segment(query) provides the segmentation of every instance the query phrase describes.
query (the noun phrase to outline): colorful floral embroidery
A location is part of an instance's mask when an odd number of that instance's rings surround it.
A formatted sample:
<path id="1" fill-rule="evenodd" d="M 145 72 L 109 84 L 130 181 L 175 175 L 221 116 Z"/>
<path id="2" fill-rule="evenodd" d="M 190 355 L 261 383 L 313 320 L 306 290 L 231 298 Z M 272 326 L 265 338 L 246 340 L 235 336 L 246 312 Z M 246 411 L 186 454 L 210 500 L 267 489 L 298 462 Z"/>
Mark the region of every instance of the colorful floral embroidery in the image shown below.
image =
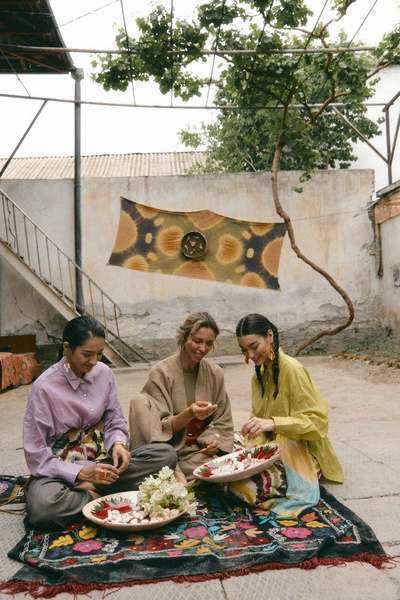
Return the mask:
<path id="1" fill-rule="evenodd" d="M 183 573 L 190 575 L 196 563 L 196 573 L 229 572 L 268 563 L 291 565 L 295 566 L 313 557 L 323 556 L 334 559 L 350 556 L 365 556 L 373 549 L 377 556 L 384 556 L 381 546 L 365 523 L 321 488 L 321 499 L 318 505 L 304 511 L 295 518 L 284 518 L 262 508 L 252 509 L 232 496 L 224 495 L 222 486 L 214 486 L 207 483 L 196 489 L 197 512 L 195 516 L 183 515 L 165 527 L 138 533 L 129 532 L 115 532 L 87 521 L 76 523 L 64 531 L 41 534 L 31 530 L 11 552 L 10 556 L 27 564 L 39 566 L 41 574 L 48 572 L 78 578 L 83 581 L 100 581 L 112 571 L 121 580 L 143 579 L 147 580 L 177 577 Z"/>

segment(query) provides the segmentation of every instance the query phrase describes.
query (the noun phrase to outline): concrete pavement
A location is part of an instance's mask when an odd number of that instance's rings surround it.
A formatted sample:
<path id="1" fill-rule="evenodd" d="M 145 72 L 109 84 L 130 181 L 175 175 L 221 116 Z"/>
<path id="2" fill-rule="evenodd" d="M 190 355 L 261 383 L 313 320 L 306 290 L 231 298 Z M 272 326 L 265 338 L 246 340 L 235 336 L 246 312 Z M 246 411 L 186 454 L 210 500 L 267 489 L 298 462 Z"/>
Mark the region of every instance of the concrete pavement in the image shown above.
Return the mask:
<path id="1" fill-rule="evenodd" d="M 342 462 L 345 473 L 344 485 L 324 484 L 330 492 L 355 512 L 372 527 L 386 552 L 394 556 L 400 554 L 400 372 L 358 362 L 353 364 L 329 357 L 304 357 L 300 360 L 306 366 L 328 400 L 330 407 L 330 438 Z M 198 583 L 177 584 L 169 582 L 136 586 L 115 591 L 112 595 L 113 600 L 168 600 L 243 600 L 247 598 L 285 600 L 400 600 L 400 563 L 395 568 L 379 570 L 367 564 L 349 563 L 344 567 L 322 567 L 309 571 L 296 568 Z M 22 449 L 21 427 L 29 385 L 0 393 L 1 423 L 0 452 L 0 473 L 20 475 L 27 472 Z M 250 412 L 250 379 L 253 367 L 244 364 L 241 356 L 216 359 L 224 368 L 227 388 L 232 402 L 235 425 L 239 428 Z M 20 568 L 20 564 L 7 558 L 7 552 L 23 535 L 22 517 L 0 513 L 1 538 L 0 557 L 0 580 L 6 580 Z M 116 370 L 120 401 L 127 416 L 130 398 L 140 390 L 147 377 L 147 366 L 136 365 L 131 369 Z M 80 597 L 98 600 L 103 597 L 102 592 L 94 591 Z M 71 600 L 70 594 L 60 594 L 56 599 Z M 19 594 L 14 597 L 21 600 L 27 596 Z M 10 597 L 0 593 L 0 600 Z"/>

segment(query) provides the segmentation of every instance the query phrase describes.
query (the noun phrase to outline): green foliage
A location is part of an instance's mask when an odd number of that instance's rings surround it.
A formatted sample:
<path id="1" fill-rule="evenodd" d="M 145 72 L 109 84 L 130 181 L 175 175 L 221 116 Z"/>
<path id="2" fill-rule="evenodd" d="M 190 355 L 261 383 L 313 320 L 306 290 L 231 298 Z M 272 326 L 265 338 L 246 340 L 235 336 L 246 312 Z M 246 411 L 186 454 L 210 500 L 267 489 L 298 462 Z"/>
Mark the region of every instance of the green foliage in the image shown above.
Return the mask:
<path id="1" fill-rule="evenodd" d="M 209 83 L 209 77 L 201 77 L 196 72 L 197 64 L 205 60 L 202 50 L 218 47 L 219 51 L 258 50 L 257 54 L 227 54 L 222 56 L 223 65 L 214 84 L 216 91 L 215 104 L 221 106 L 234 106 L 241 110 L 221 110 L 214 124 L 201 126 L 199 131 L 188 130 L 180 133 L 183 143 L 192 149 L 205 144 L 207 151 L 206 171 L 221 171 L 266 170 L 271 168 L 276 146 L 283 148 L 279 168 L 303 170 L 307 178 L 312 170 L 332 167 L 347 168 L 354 159 L 352 145 L 358 138 L 329 106 L 333 103 L 344 103 L 340 110 L 366 138 L 379 134 L 378 126 L 366 117 L 365 101 L 373 94 L 375 81 L 367 80 L 379 61 L 398 62 L 399 28 L 385 38 L 379 51 L 373 56 L 369 53 L 317 53 L 309 54 L 281 53 L 287 49 L 342 47 L 350 44 L 343 33 L 336 42 L 329 41 L 329 29 L 320 22 L 313 32 L 305 30 L 311 12 L 305 0 L 212 0 L 198 6 L 198 16 L 193 22 L 174 20 L 171 31 L 171 14 L 159 5 L 145 18 L 138 19 L 139 37 L 127 40 L 124 32 L 120 31 L 116 40 L 119 48 L 133 50 L 135 54 L 115 56 L 108 55 L 94 59 L 93 66 L 98 70 L 92 77 L 106 89 L 126 90 L 132 79 L 140 81 L 154 80 L 163 94 L 172 91 L 175 96 L 186 100 L 201 93 Z M 355 0 L 331 0 L 330 5 L 339 20 Z"/>
<path id="2" fill-rule="evenodd" d="M 400 24 L 397 24 L 393 31 L 385 35 L 382 40 L 374 54 L 381 63 L 400 64 Z"/>

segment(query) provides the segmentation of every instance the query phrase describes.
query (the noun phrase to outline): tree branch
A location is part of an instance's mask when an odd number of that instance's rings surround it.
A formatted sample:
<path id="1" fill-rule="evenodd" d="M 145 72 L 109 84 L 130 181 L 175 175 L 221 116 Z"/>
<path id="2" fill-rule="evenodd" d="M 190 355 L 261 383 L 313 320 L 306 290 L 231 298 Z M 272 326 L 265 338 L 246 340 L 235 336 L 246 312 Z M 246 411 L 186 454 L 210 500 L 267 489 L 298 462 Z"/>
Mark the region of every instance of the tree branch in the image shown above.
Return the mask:
<path id="1" fill-rule="evenodd" d="M 275 149 L 271 177 L 273 198 L 276 210 L 279 216 L 284 220 L 292 248 L 296 255 L 314 270 L 322 275 L 341 296 L 344 300 L 349 310 L 349 316 L 344 324 L 338 326 L 332 329 L 325 329 L 316 334 L 303 342 L 293 351 L 296 356 L 299 352 L 325 335 L 332 336 L 338 333 L 349 326 L 354 318 L 354 306 L 352 301 L 344 289 L 339 286 L 330 274 L 305 256 L 300 250 L 296 242 L 293 226 L 290 217 L 283 209 L 280 201 L 278 185 L 278 172 L 281 155 L 284 144 L 282 138 L 290 100 L 285 106 L 281 127 L 281 133 Z M 291 97 L 293 97 L 295 90 L 292 88 Z"/>

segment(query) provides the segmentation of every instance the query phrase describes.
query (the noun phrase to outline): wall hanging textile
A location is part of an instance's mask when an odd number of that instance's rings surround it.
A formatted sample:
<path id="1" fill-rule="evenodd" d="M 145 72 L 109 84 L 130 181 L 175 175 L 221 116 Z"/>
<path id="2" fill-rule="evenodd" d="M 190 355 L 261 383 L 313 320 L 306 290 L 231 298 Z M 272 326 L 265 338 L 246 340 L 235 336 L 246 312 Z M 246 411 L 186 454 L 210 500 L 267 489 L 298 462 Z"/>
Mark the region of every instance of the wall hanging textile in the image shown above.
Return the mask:
<path id="1" fill-rule="evenodd" d="M 116 241 L 108 264 L 149 272 L 170 274 L 261 288 L 279 290 L 278 273 L 281 249 L 286 229 L 285 223 L 260 223 L 243 221 L 222 216 L 208 210 L 192 212 L 179 212 L 157 209 L 121 198 L 120 220 Z"/>

